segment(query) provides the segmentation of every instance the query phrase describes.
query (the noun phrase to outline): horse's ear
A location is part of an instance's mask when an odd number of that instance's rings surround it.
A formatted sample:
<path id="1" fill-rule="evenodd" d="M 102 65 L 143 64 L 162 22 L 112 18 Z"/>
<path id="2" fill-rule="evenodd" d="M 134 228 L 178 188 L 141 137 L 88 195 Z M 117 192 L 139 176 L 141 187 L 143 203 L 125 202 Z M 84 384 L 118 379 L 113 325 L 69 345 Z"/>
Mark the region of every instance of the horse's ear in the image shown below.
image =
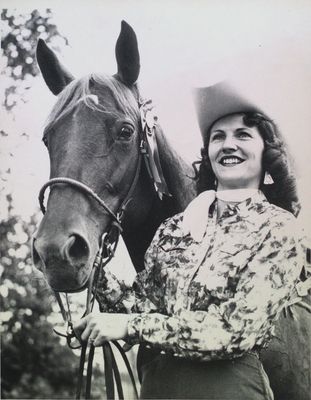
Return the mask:
<path id="1" fill-rule="evenodd" d="M 47 85 L 51 91 L 54 95 L 58 95 L 64 88 L 67 85 L 74 79 L 73 75 L 60 63 L 58 59 L 54 53 L 46 44 L 42 39 L 39 39 L 37 46 L 36 55 L 38 64 L 42 73 L 44 79 Z"/>
<path id="2" fill-rule="evenodd" d="M 140 58 L 138 49 L 137 38 L 135 33 L 131 26 L 124 21 L 122 21 L 121 26 L 121 31 L 117 41 L 115 50 L 118 69 L 118 76 L 123 82 L 129 86 L 135 83 L 139 75 L 140 67 Z"/>

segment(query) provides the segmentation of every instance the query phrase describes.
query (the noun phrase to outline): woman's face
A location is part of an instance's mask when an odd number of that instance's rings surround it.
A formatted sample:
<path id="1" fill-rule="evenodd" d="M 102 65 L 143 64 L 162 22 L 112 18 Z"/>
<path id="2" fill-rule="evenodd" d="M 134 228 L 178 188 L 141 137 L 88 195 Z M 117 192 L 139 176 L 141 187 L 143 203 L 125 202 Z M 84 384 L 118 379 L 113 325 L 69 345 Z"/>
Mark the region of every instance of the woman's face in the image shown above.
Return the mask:
<path id="1" fill-rule="evenodd" d="M 262 156 L 264 148 L 264 142 L 257 128 L 258 127 L 247 127 L 244 123 L 242 114 L 232 114 L 224 117 L 220 119 L 212 126 L 211 131 L 208 150 L 209 157 L 213 171 L 218 181 L 217 190 L 223 190 L 245 188 L 259 188 L 262 175 Z"/>

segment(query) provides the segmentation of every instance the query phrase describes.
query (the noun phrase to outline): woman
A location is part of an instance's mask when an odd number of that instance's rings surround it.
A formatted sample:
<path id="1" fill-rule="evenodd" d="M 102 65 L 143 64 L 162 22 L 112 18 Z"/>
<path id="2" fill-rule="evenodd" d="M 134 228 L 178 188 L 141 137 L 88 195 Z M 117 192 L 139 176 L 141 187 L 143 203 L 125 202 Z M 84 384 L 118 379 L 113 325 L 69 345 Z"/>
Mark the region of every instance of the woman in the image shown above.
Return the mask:
<path id="1" fill-rule="evenodd" d="M 78 335 L 99 347 L 105 340 L 122 339 L 132 344 L 139 343 L 149 346 L 152 357 L 142 367 L 142 398 L 265 399 L 273 399 L 269 383 L 258 356 L 258 350 L 267 343 L 272 334 L 273 323 L 291 295 L 301 269 L 301 263 L 295 230 L 296 195 L 294 181 L 289 172 L 284 145 L 274 124 L 261 111 L 223 84 L 198 90 L 197 103 L 200 125 L 204 139 L 203 157 L 198 176 L 199 195 L 184 212 L 165 221 L 159 228 L 146 254 L 146 270 L 138 275 L 132 288 L 126 287 L 111 274 L 107 273 L 103 276 L 99 296 L 104 313 L 85 317 L 74 327 Z"/>

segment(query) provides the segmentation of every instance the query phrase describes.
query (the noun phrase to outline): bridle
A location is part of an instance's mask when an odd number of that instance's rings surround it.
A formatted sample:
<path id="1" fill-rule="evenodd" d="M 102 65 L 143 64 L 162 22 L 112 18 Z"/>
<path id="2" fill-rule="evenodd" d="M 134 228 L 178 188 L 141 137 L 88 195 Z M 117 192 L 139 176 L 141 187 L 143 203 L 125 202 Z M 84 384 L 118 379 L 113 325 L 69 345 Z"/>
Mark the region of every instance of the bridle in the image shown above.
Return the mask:
<path id="1" fill-rule="evenodd" d="M 147 115 L 152 109 L 151 100 L 146 101 L 139 101 L 139 105 L 141 116 L 142 129 L 139 132 L 139 152 L 134 177 L 127 193 L 121 204 L 118 208 L 117 212 L 112 211 L 103 199 L 92 189 L 87 185 L 75 179 L 64 177 L 60 177 L 52 178 L 43 185 L 39 193 L 39 202 L 42 213 L 45 214 L 44 197 L 46 189 L 60 184 L 70 186 L 82 192 L 99 204 L 109 216 L 111 220 L 108 230 L 101 234 L 100 246 L 94 261 L 88 282 L 86 309 L 83 316 L 87 315 L 92 311 L 96 297 L 98 282 L 98 278 L 100 273 L 113 257 L 118 244 L 119 238 L 122 231 L 122 222 L 128 205 L 131 201 L 141 172 L 142 158 L 143 158 L 149 175 L 160 198 L 165 194 L 169 195 L 167 187 L 162 171 L 159 159 L 155 135 L 157 118 L 153 116 L 153 122 L 150 123 L 150 119 Z M 119 400 L 124 398 L 122 385 L 120 375 L 110 342 L 105 342 L 102 348 L 104 357 L 106 388 L 107 399 L 114 399 L 114 381 L 116 384 Z M 55 292 L 55 296 L 59 305 L 64 320 L 68 325 L 66 335 L 60 335 L 66 337 L 67 343 L 72 349 L 71 341 L 75 336 L 72 326 L 69 304 L 67 313 L 59 293 Z M 87 343 L 81 343 L 81 349 L 79 371 L 76 395 L 76 399 L 80 399 L 83 383 L 83 375 L 86 359 Z M 88 357 L 87 372 L 85 392 L 85 398 L 89 399 L 91 395 L 92 366 L 95 348 L 91 343 Z M 136 396 L 138 399 L 138 393 L 136 388 L 134 376 L 124 350 L 116 340 L 111 342 L 119 351 L 127 368 L 133 387 Z M 57 330 L 53 330 L 58 334 Z"/>

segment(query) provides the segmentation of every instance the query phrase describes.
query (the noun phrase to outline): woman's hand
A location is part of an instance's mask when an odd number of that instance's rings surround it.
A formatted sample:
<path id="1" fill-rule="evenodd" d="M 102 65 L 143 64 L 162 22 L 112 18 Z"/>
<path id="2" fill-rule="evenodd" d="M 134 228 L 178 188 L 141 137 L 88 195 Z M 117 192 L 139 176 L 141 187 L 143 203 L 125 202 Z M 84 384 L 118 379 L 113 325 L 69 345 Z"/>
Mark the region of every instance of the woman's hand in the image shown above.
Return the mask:
<path id="1" fill-rule="evenodd" d="M 89 340 L 94 346 L 101 346 L 105 342 L 111 340 L 116 340 L 123 339 L 127 336 L 128 332 L 127 328 L 128 318 L 127 314 L 96 313 L 92 313 L 81 319 L 79 322 L 74 324 L 73 328 L 77 336 L 80 340 L 85 341 Z"/>

